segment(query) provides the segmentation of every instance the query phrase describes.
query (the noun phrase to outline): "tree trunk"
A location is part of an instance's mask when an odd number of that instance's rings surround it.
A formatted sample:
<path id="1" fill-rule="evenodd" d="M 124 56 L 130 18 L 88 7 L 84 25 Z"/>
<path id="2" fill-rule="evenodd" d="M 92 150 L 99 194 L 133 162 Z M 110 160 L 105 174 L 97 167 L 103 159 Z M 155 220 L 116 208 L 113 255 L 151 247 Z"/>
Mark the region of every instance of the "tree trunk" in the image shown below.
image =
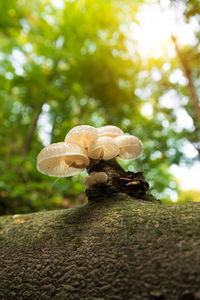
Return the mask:
<path id="1" fill-rule="evenodd" d="M 35 111 L 33 115 L 33 117 L 32 121 L 29 126 L 21 149 L 21 153 L 22 155 L 26 155 L 29 151 L 31 144 L 33 140 L 33 138 L 37 124 L 39 118 L 42 111 L 42 108 L 44 103 L 40 103 L 36 110 Z"/>
<path id="2" fill-rule="evenodd" d="M 174 43 L 176 51 L 183 69 L 185 74 L 188 81 L 188 88 L 190 97 L 194 111 L 199 121 L 200 121 L 200 105 L 198 96 L 194 85 L 192 76 L 192 72 L 189 66 L 188 62 L 184 57 L 179 47 L 175 36 L 172 36 L 172 40 Z"/>
<path id="3" fill-rule="evenodd" d="M 157 202 L 148 202 L 118 193 L 114 196 L 102 196 L 98 202 L 92 201 L 82 207 L 71 209 L 36 213 L 25 215 L 6 216 L 0 218 L 0 299 L 113 299 L 143 299 L 200 299 L 200 228 L 199 215 L 200 207 L 199 203 L 165 205 Z"/>

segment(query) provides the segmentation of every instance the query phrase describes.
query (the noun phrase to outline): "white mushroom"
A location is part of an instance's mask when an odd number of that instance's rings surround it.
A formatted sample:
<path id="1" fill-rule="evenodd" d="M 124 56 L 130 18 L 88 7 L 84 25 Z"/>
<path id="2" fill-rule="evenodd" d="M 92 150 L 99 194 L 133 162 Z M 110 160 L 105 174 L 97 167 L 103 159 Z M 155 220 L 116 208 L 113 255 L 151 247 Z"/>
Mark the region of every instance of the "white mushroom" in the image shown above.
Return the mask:
<path id="1" fill-rule="evenodd" d="M 115 137 L 119 136 L 123 134 L 123 131 L 119 128 L 115 126 L 107 125 L 109 126 L 105 126 L 98 128 L 97 129 L 99 136 L 106 136 L 114 138 Z"/>
<path id="2" fill-rule="evenodd" d="M 65 142 L 70 142 L 75 143 L 81 146 L 87 151 L 90 146 L 94 140 L 98 138 L 98 134 L 97 129 L 91 126 L 87 125 L 81 125 L 73 128 L 69 131 L 65 138 Z"/>
<path id="3" fill-rule="evenodd" d="M 83 185 L 87 187 L 90 187 L 96 184 L 101 183 L 105 183 L 107 181 L 108 177 L 106 173 L 104 172 L 92 172 L 90 175 L 85 178 Z"/>
<path id="4" fill-rule="evenodd" d="M 129 135 L 121 135 L 123 136 L 116 137 L 115 140 L 117 143 L 119 147 L 120 151 L 119 158 L 128 160 L 132 160 L 138 158 L 141 154 L 143 149 L 142 144 L 142 143 L 137 137 Z"/>
<path id="5" fill-rule="evenodd" d="M 103 183 L 107 181 L 108 177 L 106 173 L 104 172 L 93 172 L 89 175 L 92 176 L 93 176 L 97 184 L 98 183 Z"/>
<path id="6" fill-rule="evenodd" d="M 119 154 L 119 148 L 116 142 L 113 138 L 104 136 L 105 137 L 100 137 L 93 142 L 88 150 L 88 154 L 90 158 L 96 159 L 98 160 L 102 159 L 107 160 L 111 159 L 115 157 Z"/>
<path id="7" fill-rule="evenodd" d="M 55 143 L 48 146 L 41 150 L 37 158 L 37 169 L 42 173 L 50 176 L 61 177 L 67 177 L 72 176 L 79 173 L 89 164 L 89 160 L 85 151 L 82 147 L 74 143 L 69 143 L 62 142 L 58 143 Z"/>
<path id="8" fill-rule="evenodd" d="M 84 186 L 88 187 L 92 186 L 96 184 L 96 180 L 95 182 L 94 176 L 93 178 L 90 174 L 89 176 L 85 177 L 83 184 Z"/>

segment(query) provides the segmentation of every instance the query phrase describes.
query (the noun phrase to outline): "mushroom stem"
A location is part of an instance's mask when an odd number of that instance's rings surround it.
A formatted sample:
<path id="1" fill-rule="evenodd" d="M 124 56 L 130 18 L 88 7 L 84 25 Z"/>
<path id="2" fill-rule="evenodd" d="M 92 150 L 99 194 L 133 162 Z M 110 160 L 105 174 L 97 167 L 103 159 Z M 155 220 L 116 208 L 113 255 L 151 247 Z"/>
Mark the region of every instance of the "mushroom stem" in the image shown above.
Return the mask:
<path id="1" fill-rule="evenodd" d="M 102 161 L 104 154 L 104 150 L 102 148 L 100 154 L 100 158 Z"/>
<path id="2" fill-rule="evenodd" d="M 87 170 L 89 175 L 93 172 L 104 172 L 108 175 L 108 180 L 104 183 L 94 186 L 89 187 L 86 191 L 86 195 L 88 196 L 88 200 L 91 201 L 99 197 L 106 196 L 111 196 L 118 193 L 124 193 L 133 197 L 148 201 L 154 201 L 154 198 L 150 195 L 147 194 L 149 186 L 148 182 L 144 178 L 142 172 L 135 173 L 130 171 L 126 172 L 117 162 L 116 159 L 106 160 L 99 160 L 99 161 L 91 159 Z"/>

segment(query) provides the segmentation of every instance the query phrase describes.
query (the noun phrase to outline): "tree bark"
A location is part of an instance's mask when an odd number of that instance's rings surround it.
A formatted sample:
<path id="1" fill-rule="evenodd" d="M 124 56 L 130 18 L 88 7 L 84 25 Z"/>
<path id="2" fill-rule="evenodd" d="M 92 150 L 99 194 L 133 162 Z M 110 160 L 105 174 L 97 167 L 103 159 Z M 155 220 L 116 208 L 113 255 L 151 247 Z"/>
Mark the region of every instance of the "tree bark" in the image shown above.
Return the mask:
<path id="1" fill-rule="evenodd" d="M 90 175 L 92 172 L 96 173 L 100 172 L 104 172 L 108 177 L 107 181 L 102 184 L 97 184 L 91 187 L 86 190 L 86 194 L 89 201 L 98 201 L 98 199 L 103 197 L 107 195 L 108 196 L 112 196 L 121 192 L 133 197 L 139 198 L 146 201 L 156 201 L 153 196 L 147 193 L 149 186 L 148 182 L 145 179 L 142 172 L 138 172 L 136 173 L 124 170 L 118 163 L 115 158 L 108 160 L 96 160 L 90 159 L 90 163 L 87 170 Z"/>
<path id="2" fill-rule="evenodd" d="M 200 299 L 200 224 L 199 220 L 200 204 L 198 203 L 168 205 L 149 202 L 134 198 L 119 193 L 114 196 L 103 196 L 98 202 L 92 201 L 82 207 L 71 209 L 36 213 L 25 215 L 6 216 L 0 218 L 0 299 L 117 299 L 143 299 Z"/>

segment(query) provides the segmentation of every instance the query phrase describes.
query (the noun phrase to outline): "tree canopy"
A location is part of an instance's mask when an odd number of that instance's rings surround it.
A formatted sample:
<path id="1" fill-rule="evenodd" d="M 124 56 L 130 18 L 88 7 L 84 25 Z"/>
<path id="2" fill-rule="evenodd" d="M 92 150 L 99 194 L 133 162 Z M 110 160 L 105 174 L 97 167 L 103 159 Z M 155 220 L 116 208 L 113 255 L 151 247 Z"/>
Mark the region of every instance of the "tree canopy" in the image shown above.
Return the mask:
<path id="1" fill-rule="evenodd" d="M 0 7 L 1 18 L 0 25 L 0 138 L 1 145 L 0 150 L 0 214 L 26 212 L 78 204 L 85 201 L 82 175 L 71 178 L 58 180 L 39 174 L 36 168 L 36 157 L 43 146 L 55 142 L 63 141 L 66 134 L 72 127 L 82 124 L 88 124 L 96 127 L 109 124 L 119 126 L 124 131 L 139 137 L 144 144 L 144 152 L 139 160 L 129 163 L 124 163 L 124 167 L 133 171 L 143 171 L 151 186 L 151 192 L 162 199 L 169 199 L 171 191 L 180 191 L 177 180 L 170 172 L 170 166 L 183 163 L 190 164 L 199 159 L 200 147 L 200 114 L 199 91 L 200 21 L 199 6 L 196 1 L 171 1 L 170 6 L 173 11 L 179 11 L 183 26 L 189 26 L 193 29 L 194 41 L 183 44 L 178 34 L 172 33 L 172 38 L 165 47 L 162 54 L 146 55 L 141 50 L 138 35 L 139 29 L 142 25 L 138 16 L 141 11 L 155 6 L 162 11 L 168 9 L 161 4 L 153 2 L 148 4 L 144 1 L 96 0 L 57 1 L 51 0 L 11 1 L 1 0 Z M 188 158 L 184 151 L 185 145 L 190 145 L 196 154 Z M 150 32 L 151 40 L 156 32 Z"/>

